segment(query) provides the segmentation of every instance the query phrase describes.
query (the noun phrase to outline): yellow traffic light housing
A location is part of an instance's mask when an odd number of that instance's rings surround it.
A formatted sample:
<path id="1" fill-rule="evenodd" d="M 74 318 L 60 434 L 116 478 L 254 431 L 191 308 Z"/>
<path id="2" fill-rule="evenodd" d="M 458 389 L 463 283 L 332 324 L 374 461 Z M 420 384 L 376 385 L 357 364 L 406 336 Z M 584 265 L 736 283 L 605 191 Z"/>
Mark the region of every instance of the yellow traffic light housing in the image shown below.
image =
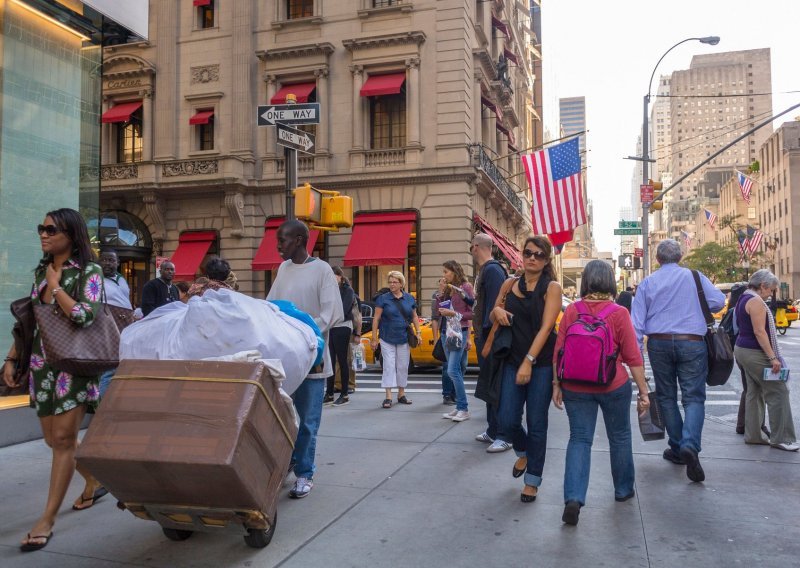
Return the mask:
<path id="1" fill-rule="evenodd" d="M 324 196 L 322 202 L 322 206 L 321 225 L 325 226 L 340 227 L 352 227 L 353 223 L 353 208 L 352 197 L 337 195 L 331 196 Z"/>
<path id="2" fill-rule="evenodd" d="M 353 227 L 353 209 L 352 198 L 340 195 L 339 192 L 323 190 L 312 187 L 308 182 L 293 190 L 295 201 L 295 218 L 307 221 L 311 228 L 336 231 L 340 227 Z"/>
<path id="3" fill-rule="evenodd" d="M 654 194 L 654 198 L 653 202 L 649 205 L 649 212 L 653 213 L 657 211 L 663 210 L 663 199 L 660 198 L 663 191 L 663 182 L 656 182 L 649 178 L 648 183 L 653 186 Z"/>
<path id="4" fill-rule="evenodd" d="M 649 210 L 650 213 L 657 211 L 663 210 L 663 200 L 659 199 L 658 200 L 654 200 L 650 205 Z M 658 194 L 654 194 L 654 199 L 657 199 L 660 195 L 660 193 L 656 193 Z"/>

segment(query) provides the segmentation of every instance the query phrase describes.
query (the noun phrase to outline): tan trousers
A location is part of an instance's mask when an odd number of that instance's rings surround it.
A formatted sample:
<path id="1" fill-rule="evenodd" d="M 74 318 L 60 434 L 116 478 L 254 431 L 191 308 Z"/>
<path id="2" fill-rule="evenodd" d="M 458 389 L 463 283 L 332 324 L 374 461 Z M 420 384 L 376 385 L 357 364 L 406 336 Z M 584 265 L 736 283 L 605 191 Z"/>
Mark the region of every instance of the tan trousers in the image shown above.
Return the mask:
<path id="1" fill-rule="evenodd" d="M 789 391 L 785 382 L 781 381 L 763 381 L 763 369 L 770 366 L 770 362 L 761 349 L 750 349 L 736 346 L 734 351 L 736 359 L 745 371 L 745 379 L 747 383 L 747 392 L 745 402 L 745 442 L 753 444 L 765 444 L 794 443 L 796 438 L 790 403 Z M 765 404 L 768 409 L 769 425 L 771 432 L 771 438 L 767 440 L 761 429 L 765 413 Z"/>

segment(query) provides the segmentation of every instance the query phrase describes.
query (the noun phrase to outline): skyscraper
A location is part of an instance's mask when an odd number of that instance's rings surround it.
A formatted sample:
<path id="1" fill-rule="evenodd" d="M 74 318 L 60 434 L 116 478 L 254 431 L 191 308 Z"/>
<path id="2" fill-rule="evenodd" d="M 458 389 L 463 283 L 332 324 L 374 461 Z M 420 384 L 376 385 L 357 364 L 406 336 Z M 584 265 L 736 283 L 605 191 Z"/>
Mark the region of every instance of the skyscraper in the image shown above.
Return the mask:
<path id="1" fill-rule="evenodd" d="M 559 121 L 565 137 L 586 130 L 586 106 L 585 97 L 579 97 L 559 98 Z M 579 142 L 579 148 L 581 155 L 582 167 L 586 168 L 586 134 L 581 134 Z"/>

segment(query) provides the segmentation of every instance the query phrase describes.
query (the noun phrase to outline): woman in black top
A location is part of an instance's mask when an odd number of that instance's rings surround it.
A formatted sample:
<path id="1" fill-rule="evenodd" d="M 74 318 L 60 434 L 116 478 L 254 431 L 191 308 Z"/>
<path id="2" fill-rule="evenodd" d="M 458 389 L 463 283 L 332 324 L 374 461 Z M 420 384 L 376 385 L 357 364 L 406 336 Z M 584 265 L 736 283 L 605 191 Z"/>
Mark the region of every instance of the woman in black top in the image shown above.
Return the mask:
<path id="1" fill-rule="evenodd" d="M 323 403 L 339 406 L 349 403 L 348 387 L 349 383 L 349 375 L 348 352 L 353 331 L 353 305 L 356 301 L 355 293 L 340 267 L 336 266 L 332 268 L 338 282 L 344 314 L 344 322 L 330 330 L 329 347 L 332 365 L 331 375 L 327 378 L 326 391 Z M 340 369 L 341 385 L 341 394 L 334 402 L 334 390 L 335 376 L 337 361 Z"/>
<path id="2" fill-rule="evenodd" d="M 523 248 L 524 271 L 505 296 L 501 293 L 491 315 L 492 321 L 511 328 L 511 349 L 503 368 L 501 394 L 498 415 L 500 430 L 510 435 L 517 458 L 512 471 L 514 478 L 525 474 L 521 502 L 534 502 L 541 482 L 546 450 L 549 406 L 552 395 L 552 363 L 556 336 L 554 328 L 561 305 L 562 290 L 557 281 L 551 258 L 552 246 L 544 236 L 535 236 L 527 239 Z M 523 408 L 526 408 L 527 432 L 522 425 Z M 501 305 L 505 297 L 505 310 Z"/>

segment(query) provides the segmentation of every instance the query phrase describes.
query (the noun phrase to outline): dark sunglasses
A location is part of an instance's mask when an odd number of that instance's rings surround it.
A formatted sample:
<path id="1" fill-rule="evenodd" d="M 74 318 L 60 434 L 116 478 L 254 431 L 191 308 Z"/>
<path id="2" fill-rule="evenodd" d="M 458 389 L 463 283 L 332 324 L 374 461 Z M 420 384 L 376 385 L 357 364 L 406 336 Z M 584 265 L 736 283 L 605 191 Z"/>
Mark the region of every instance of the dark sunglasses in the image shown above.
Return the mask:
<path id="1" fill-rule="evenodd" d="M 63 231 L 54 225 L 46 225 L 39 224 L 37 227 L 37 233 L 40 235 L 46 232 L 46 235 L 51 237 Z"/>
<path id="2" fill-rule="evenodd" d="M 535 251 L 528 249 L 523 249 L 523 255 L 525 258 L 529 258 L 533 257 L 537 260 L 544 260 L 548 258 L 548 256 L 546 253 L 539 251 Z"/>

